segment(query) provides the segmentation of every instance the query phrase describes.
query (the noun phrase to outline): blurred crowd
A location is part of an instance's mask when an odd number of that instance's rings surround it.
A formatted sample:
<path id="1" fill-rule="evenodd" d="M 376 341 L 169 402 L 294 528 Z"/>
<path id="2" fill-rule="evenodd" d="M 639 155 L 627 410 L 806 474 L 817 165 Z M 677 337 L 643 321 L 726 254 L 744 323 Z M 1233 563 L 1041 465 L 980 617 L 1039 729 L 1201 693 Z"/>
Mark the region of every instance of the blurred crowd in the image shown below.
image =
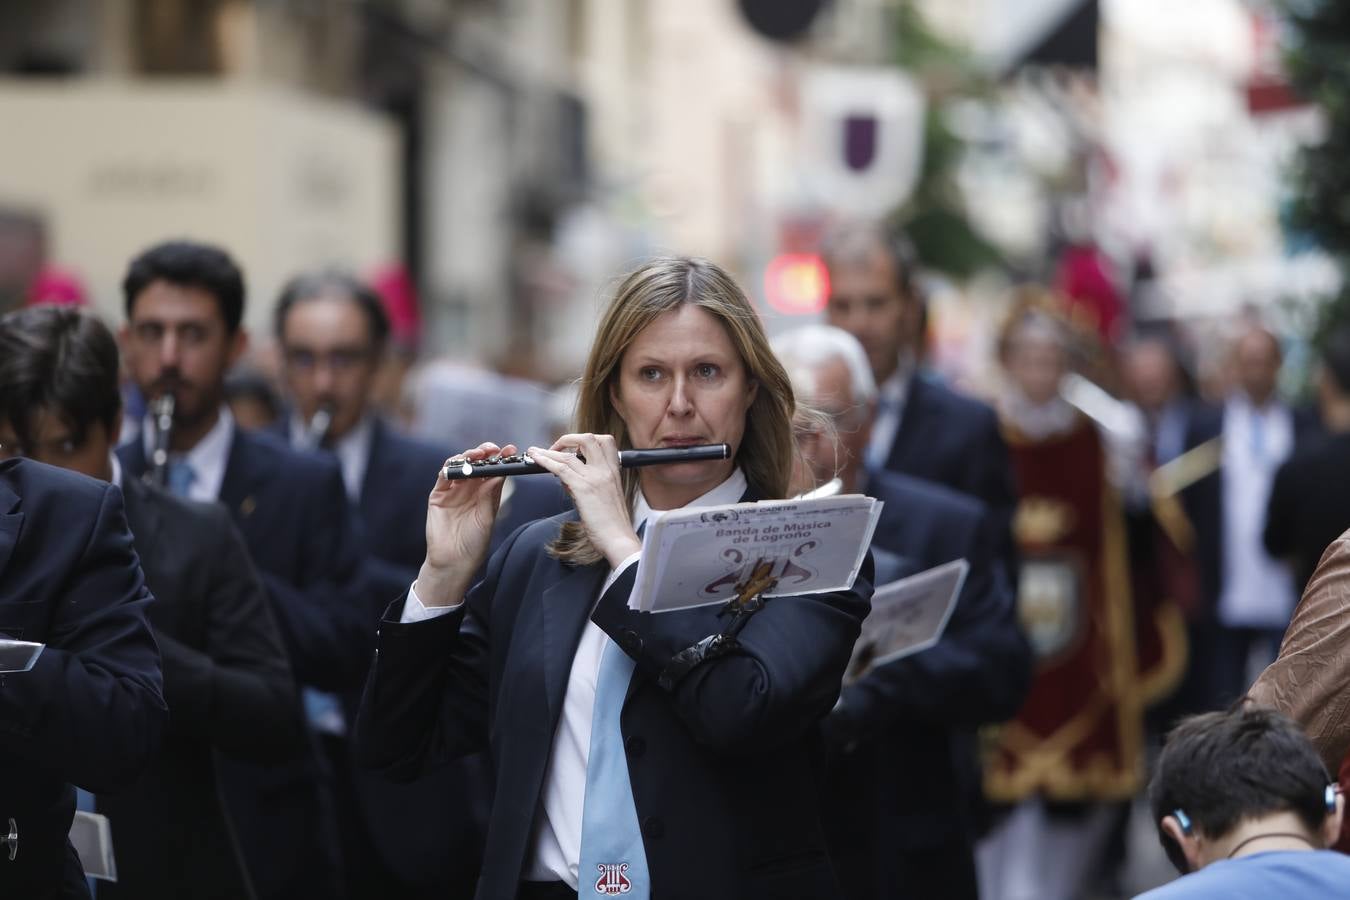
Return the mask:
<path id="1" fill-rule="evenodd" d="M 920 270 L 903 236 L 874 223 L 840 223 L 820 247 L 831 287 L 822 321 L 777 333 L 773 344 L 805 409 L 797 423 L 798 489 L 867 493 L 887 502 L 873 545 L 879 570 L 898 575 L 965 557 L 973 570 L 939 645 L 848 687 L 822 728 L 832 767 L 824 804 L 836 869 L 848 897 L 1120 897 L 1131 803 L 1142 792 L 1162 736 L 1185 715 L 1228 709 L 1277 657 L 1287 625 L 1324 552 L 1350 525 L 1350 485 L 1339 468 L 1350 453 L 1350 331 L 1329 336 L 1310 396 L 1285 397 L 1280 373 L 1289 339 L 1251 312 L 1200 338 L 1180 324 L 1135 323 L 1130 307 L 1091 277 L 1019 287 L 1001 313 L 994 392 L 977 398 L 937 375 L 928 358 L 930 317 Z M 425 553 L 425 499 L 445 458 L 485 440 L 544 446 L 569 429 L 574 386 L 544 384 L 420 352 L 417 307 L 405 274 L 385 273 L 368 281 L 336 269 L 296 274 L 278 297 L 247 297 L 274 307 L 271 339 L 244 332 L 245 277 L 224 248 L 177 240 L 152 247 L 128 263 L 120 320 L 104 323 L 85 310 L 80 286 L 52 271 L 34 284 L 26 305 L 0 319 L 0 457 L 44 461 L 120 485 L 148 586 L 161 600 L 151 618 L 163 657 L 169 736 L 154 765 L 138 779 L 83 798 L 111 821 L 120 879 L 96 885 L 100 897 L 471 897 L 492 786 L 486 762 L 473 758 L 407 786 L 389 783 L 356 765 L 350 736 L 383 608 L 412 584 Z M 565 511 L 569 501 L 551 477 L 510 479 L 493 543 L 522 523 Z"/>

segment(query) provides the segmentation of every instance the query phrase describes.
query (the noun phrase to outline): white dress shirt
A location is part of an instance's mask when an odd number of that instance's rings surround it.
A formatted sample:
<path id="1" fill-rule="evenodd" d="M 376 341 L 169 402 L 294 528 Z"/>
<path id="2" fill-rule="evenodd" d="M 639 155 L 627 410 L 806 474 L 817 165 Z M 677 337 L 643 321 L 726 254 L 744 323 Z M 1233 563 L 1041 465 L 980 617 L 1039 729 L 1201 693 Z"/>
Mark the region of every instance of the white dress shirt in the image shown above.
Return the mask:
<path id="1" fill-rule="evenodd" d="M 605 632 L 588 619 L 576 650 L 569 675 L 562 710 L 550 750 L 550 757 L 535 817 L 531 852 L 522 877 L 531 881 L 564 881 L 570 888 L 577 889 L 587 768 L 597 679 L 605 646 L 609 639 Z M 738 468 L 719 486 L 690 502 L 687 507 L 711 506 L 739 502 L 748 483 Z M 426 609 L 415 594 L 415 583 L 409 591 L 401 622 L 416 622 L 446 613 L 457 607 Z M 640 491 L 634 501 L 633 524 L 636 529 L 653 513 Z M 627 568 L 639 561 L 636 552 L 610 572 L 595 602 Z"/>
<path id="2" fill-rule="evenodd" d="M 914 369 L 913 364 L 903 360 L 894 373 L 878 387 L 877 408 L 867 449 L 865 453 L 865 463 L 867 468 L 874 471 L 884 469 L 897 434 L 907 400 Z"/>
<path id="3" fill-rule="evenodd" d="M 188 499 L 200 501 L 217 501 L 223 481 L 235 430 L 235 422 L 227 406 L 221 405 L 217 422 L 187 454 L 175 453 L 170 455 L 170 460 L 185 459 L 192 468 L 194 476 L 188 490 Z M 147 460 L 151 456 L 153 449 L 155 426 L 153 415 L 148 413 L 142 423 L 142 439 Z"/>
<path id="4" fill-rule="evenodd" d="M 349 499 L 355 502 L 359 501 L 365 476 L 369 463 L 374 431 L 374 419 L 368 414 L 329 448 L 339 460 L 345 489 Z M 289 428 L 291 444 L 296 447 L 304 446 L 307 424 L 297 416 L 291 416 Z"/>
<path id="5" fill-rule="evenodd" d="M 1245 396 L 1236 395 L 1225 404 L 1222 447 L 1223 519 L 1222 587 L 1218 606 L 1219 622 L 1230 627 L 1285 628 L 1297 598 L 1292 574 L 1287 565 L 1270 557 L 1264 548 L 1263 534 L 1269 497 L 1275 473 L 1293 448 L 1293 421 L 1289 409 L 1275 400 L 1258 410 Z"/>

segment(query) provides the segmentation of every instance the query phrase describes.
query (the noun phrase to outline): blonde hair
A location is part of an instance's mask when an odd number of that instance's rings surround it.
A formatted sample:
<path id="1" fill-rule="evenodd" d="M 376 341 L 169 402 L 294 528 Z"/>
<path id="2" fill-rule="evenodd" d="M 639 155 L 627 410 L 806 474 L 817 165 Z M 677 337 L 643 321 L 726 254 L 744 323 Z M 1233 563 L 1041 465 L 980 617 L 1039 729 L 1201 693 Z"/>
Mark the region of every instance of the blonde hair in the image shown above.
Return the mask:
<path id="1" fill-rule="evenodd" d="M 579 384 L 574 431 L 612 434 L 621 450 L 632 447 L 626 426 L 610 398 L 623 356 L 636 337 L 658 317 L 687 303 L 699 307 L 716 318 L 725 330 L 746 369 L 747 378 L 759 387 L 747 413 L 744 434 L 734 462 L 745 474 L 750 490 L 765 500 L 787 496 L 795 445 L 791 434 L 795 403 L 788 375 L 771 350 L 760 320 L 747 297 L 727 272 L 708 260 L 686 257 L 653 258 L 628 275 L 619 286 L 602 318 Z M 586 565 L 602 559 L 579 522 L 568 522 L 548 548 L 551 555 L 570 565 Z M 625 495 L 631 504 L 638 488 L 638 473 L 631 469 L 623 471 Z"/>

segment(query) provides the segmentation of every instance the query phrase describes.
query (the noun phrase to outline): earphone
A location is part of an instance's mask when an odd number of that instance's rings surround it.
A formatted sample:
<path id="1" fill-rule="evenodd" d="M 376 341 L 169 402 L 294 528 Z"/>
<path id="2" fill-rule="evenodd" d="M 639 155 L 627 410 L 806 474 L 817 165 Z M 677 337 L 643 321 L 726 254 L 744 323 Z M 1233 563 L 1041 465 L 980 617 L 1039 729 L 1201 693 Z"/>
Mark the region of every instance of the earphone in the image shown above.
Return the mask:
<path id="1" fill-rule="evenodd" d="M 1324 801 L 1328 815 L 1336 812 L 1338 789 L 1335 784 L 1329 784 L 1325 787 L 1324 796 Z M 1178 808 L 1171 813 L 1177 821 L 1184 835 L 1191 836 L 1193 832 L 1193 825 L 1187 814 L 1182 809 Z"/>

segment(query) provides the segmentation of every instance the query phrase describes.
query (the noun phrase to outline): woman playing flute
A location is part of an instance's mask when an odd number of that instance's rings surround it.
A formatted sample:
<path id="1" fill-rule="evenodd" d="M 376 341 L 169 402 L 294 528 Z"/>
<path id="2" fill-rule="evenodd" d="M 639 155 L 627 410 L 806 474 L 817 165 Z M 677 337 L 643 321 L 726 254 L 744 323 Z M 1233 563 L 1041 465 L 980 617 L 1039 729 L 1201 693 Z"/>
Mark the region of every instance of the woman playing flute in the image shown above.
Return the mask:
<path id="1" fill-rule="evenodd" d="M 722 269 L 704 260 L 679 258 L 651 260 L 624 280 L 603 316 L 582 377 L 575 432 L 527 453 L 559 479 L 575 501 L 576 511 L 523 526 L 494 553 L 481 583 L 469 586 L 486 552 L 502 478 L 438 481 L 427 503 L 427 557 L 412 588 L 387 611 L 356 731 L 361 762 L 404 780 L 486 746 L 495 769 L 495 792 L 477 897 L 486 900 L 568 897 L 833 898 L 839 894 L 818 821 L 819 719 L 831 709 L 872 591 L 870 556 L 852 590 L 771 601 L 740 631 L 738 648 L 700 663 L 666 688 L 660 682 L 675 655 L 727 626 L 714 606 L 651 615 L 628 609 L 640 546 L 638 530 L 652 511 L 785 497 L 792 465 L 793 393 L 746 296 Z M 731 446 L 731 459 L 620 470 L 616 451 L 632 447 L 678 447 L 724 442 Z M 463 454 L 470 462 L 519 449 L 485 442 Z"/>

